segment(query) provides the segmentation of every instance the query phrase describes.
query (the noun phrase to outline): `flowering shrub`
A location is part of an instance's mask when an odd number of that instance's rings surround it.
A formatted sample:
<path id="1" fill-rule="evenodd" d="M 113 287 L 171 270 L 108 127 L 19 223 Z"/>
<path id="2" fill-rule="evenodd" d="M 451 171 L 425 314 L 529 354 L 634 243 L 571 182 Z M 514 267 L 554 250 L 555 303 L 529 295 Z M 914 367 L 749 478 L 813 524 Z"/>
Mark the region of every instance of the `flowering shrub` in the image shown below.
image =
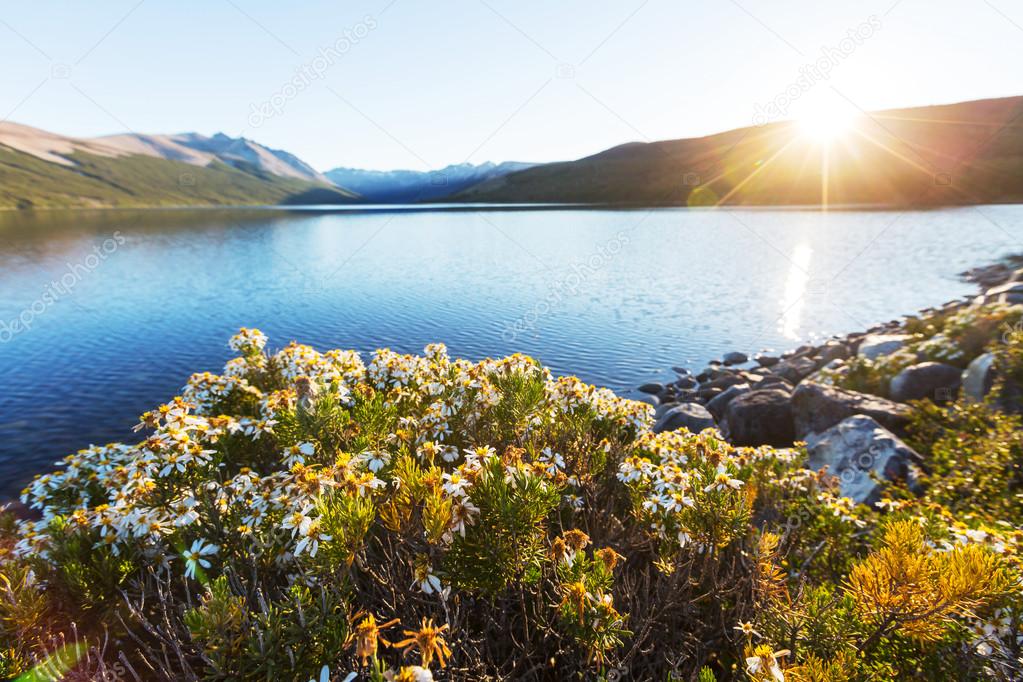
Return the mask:
<path id="1" fill-rule="evenodd" d="M 959 514 L 967 514 L 990 523 L 1004 521 L 1018 526 L 1023 525 L 1023 432 L 1020 417 L 992 411 L 985 405 L 961 401 L 942 409 L 928 402 L 921 402 L 914 411 L 909 442 L 927 459 L 929 473 L 928 498 Z"/>
<path id="2" fill-rule="evenodd" d="M 36 478 L 22 498 L 38 517 L 0 525 L 0 674 L 12 676 L 41 665 L 57 665 L 84 680 L 116 670 L 124 679 L 229 680 L 614 679 L 865 679 L 935 671 L 956 679 L 961 672 L 1007 679 L 1021 671 L 1020 529 L 893 489 L 878 509 L 853 506 L 823 474 L 804 470 L 802 450 L 732 448 L 715 431 L 653 434 L 650 406 L 551 373 L 526 356 L 472 362 L 449 358 L 443 346 L 429 345 L 421 357 L 379 350 L 366 365 L 355 351 L 325 352 L 294 343 L 271 355 L 261 332 L 244 329 L 230 341 L 237 354 L 220 375 L 194 374 L 179 397 L 140 418 L 141 443 L 91 447 L 67 458 L 59 471 Z"/>
<path id="3" fill-rule="evenodd" d="M 987 348 L 1003 349 L 1018 332 L 1023 316 L 1023 306 L 998 303 L 963 307 L 950 312 L 938 312 L 918 318 L 910 318 L 904 328 L 911 338 L 899 351 L 872 359 L 857 356 L 850 359 L 838 370 L 823 370 L 820 376 L 823 380 L 841 387 L 888 398 L 891 379 L 905 368 L 923 361 L 936 361 L 964 368 Z"/>

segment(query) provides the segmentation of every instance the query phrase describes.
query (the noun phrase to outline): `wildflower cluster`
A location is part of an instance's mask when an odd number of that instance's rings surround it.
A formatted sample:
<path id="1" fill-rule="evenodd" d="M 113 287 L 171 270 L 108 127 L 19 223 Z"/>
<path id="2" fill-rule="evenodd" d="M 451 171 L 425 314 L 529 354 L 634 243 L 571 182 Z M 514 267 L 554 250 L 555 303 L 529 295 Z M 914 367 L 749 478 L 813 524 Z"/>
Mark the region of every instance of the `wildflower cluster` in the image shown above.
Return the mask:
<path id="1" fill-rule="evenodd" d="M 77 652 L 68 665 L 85 674 L 118 663 L 143 679 L 265 679 L 376 680 L 598 678 L 623 668 L 635 678 L 845 679 L 907 673 L 922 665 L 1008 678 L 1021 667 L 1020 528 L 992 513 L 974 517 L 936 497 L 917 499 L 895 488 L 878 508 L 855 507 L 824 474 L 804 470 L 801 449 L 733 448 L 714 431 L 652 434 L 652 409 L 568 377 L 557 378 L 523 355 L 475 362 L 450 358 L 442 345 L 429 345 L 421 356 L 379 350 L 365 363 L 355 351 L 321 351 L 294 343 L 270 354 L 263 333 L 244 329 L 230 341 L 237 354 L 220 374 L 194 374 L 178 397 L 140 417 L 141 442 L 90 447 L 66 458 L 58 471 L 34 479 L 22 496 L 32 518 L 0 517 L 0 673 L 13 677 L 47 661 L 56 650 Z M 117 642 L 116 656 L 100 643 Z"/>

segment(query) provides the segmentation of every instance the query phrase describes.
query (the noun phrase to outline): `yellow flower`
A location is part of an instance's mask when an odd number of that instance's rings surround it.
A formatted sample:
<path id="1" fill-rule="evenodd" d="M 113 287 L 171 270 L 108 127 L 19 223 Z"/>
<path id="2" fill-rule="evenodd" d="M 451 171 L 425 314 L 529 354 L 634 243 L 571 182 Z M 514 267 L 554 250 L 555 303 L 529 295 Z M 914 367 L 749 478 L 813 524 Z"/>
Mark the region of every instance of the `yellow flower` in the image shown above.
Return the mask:
<path id="1" fill-rule="evenodd" d="M 620 561 L 624 559 L 624 557 L 611 548 L 607 547 L 594 552 L 594 556 L 604 564 L 605 568 L 609 571 L 613 571 Z"/>
<path id="2" fill-rule="evenodd" d="M 407 639 L 395 644 L 396 647 L 404 647 L 403 654 L 407 654 L 411 650 L 418 649 L 421 659 L 421 663 L 424 668 L 428 668 L 435 656 L 441 668 L 445 667 L 447 658 L 451 657 L 451 652 L 441 634 L 448 629 L 450 625 L 446 624 L 439 627 L 435 627 L 432 619 L 423 619 L 421 627 L 418 631 L 404 630 Z"/>
<path id="3" fill-rule="evenodd" d="M 573 529 L 565 532 L 563 535 L 565 542 L 572 550 L 577 552 L 585 548 L 590 542 L 589 536 L 583 531 L 577 529 Z"/>
<path id="4" fill-rule="evenodd" d="M 381 631 L 399 623 L 399 619 L 395 618 L 381 625 L 377 624 L 375 618 L 372 614 L 368 614 L 355 626 L 355 638 L 356 654 L 361 660 L 363 666 L 367 666 L 367 660 L 376 656 L 379 642 L 389 647 L 392 644 L 379 635 Z"/>
<path id="5" fill-rule="evenodd" d="M 577 581 L 562 586 L 563 595 L 561 604 L 562 608 L 567 607 L 576 613 L 576 614 L 581 625 L 584 620 L 585 609 L 590 598 L 590 595 L 585 585 L 581 581 Z"/>

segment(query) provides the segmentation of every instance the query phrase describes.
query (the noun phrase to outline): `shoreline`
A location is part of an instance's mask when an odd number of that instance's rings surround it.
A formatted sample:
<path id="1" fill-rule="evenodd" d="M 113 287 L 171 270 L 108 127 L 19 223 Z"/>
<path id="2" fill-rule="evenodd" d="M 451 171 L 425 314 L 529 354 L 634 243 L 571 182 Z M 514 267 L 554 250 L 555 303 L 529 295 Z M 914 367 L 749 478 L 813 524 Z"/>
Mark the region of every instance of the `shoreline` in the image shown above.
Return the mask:
<path id="1" fill-rule="evenodd" d="M 633 389 L 634 397 L 655 407 L 655 433 L 685 428 L 695 433 L 713 427 L 733 446 L 791 448 L 806 444 L 811 468 L 824 468 L 840 478 L 844 494 L 859 503 L 876 503 L 879 487 L 868 478 L 902 479 L 912 488 L 922 472 L 923 458 L 902 442 L 913 411 L 910 402 L 928 400 L 938 405 L 950 404 L 962 394 L 975 403 L 985 400 L 995 379 L 991 343 L 1023 327 L 1023 255 L 1012 255 L 992 264 L 971 268 L 958 276 L 978 286 L 979 292 L 856 332 L 835 335 L 820 343 L 803 345 L 776 355 L 729 352 L 695 375 L 689 367 L 673 367 L 678 380 L 668 383 L 650 382 Z M 989 334 L 966 353 L 934 326 L 966 317 L 965 334 Z M 993 312 L 1007 317 L 995 319 L 994 328 L 984 316 Z M 1015 403 L 1001 407 L 1018 413 L 1023 407 Z M 970 325 L 970 316 L 980 316 Z"/>
<path id="2" fill-rule="evenodd" d="M 537 210 L 637 210 L 682 209 L 690 211 L 740 210 L 761 211 L 835 212 L 927 211 L 984 206 L 1008 206 L 1023 205 L 1023 201 L 985 202 L 973 203 L 938 203 L 914 205 L 890 204 L 840 204 L 826 206 L 818 204 L 729 204 L 718 206 L 692 206 L 676 203 L 622 202 L 612 203 L 553 203 L 549 202 L 483 203 L 434 200 L 415 203 L 364 203 L 356 202 L 333 204 L 207 204 L 107 206 L 35 206 L 27 208 L 0 206 L 0 214 L 20 214 L 91 211 L 142 211 L 227 210 L 254 210 L 312 212 L 342 212 L 356 210 L 431 212 L 486 210 L 502 211 Z"/>

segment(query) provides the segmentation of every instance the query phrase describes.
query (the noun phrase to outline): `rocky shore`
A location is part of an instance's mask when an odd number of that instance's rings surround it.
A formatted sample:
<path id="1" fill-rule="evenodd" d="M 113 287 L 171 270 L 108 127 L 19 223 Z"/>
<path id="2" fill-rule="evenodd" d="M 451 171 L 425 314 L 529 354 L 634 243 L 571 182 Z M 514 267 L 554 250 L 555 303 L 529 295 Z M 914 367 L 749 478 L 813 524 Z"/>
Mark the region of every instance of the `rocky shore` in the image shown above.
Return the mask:
<path id="1" fill-rule="evenodd" d="M 991 342 L 1019 330 L 1023 316 L 1023 260 L 1022 256 L 962 273 L 963 278 L 978 285 L 980 293 L 858 332 L 831 338 L 819 345 L 804 345 L 779 355 L 728 353 L 696 374 L 684 367 L 673 367 L 678 379 L 670 384 L 648 383 L 637 388 L 641 399 L 655 406 L 656 433 L 684 428 L 694 432 L 715 427 L 732 445 L 789 447 L 798 442 L 806 443 L 809 468 L 824 469 L 839 478 L 841 494 L 861 504 L 878 501 L 882 479 L 898 479 L 915 491 L 925 461 L 903 441 L 911 413 L 910 401 L 930 400 L 941 406 L 962 396 L 973 401 L 985 400 L 994 385 L 994 356 L 988 347 Z M 1018 403 L 1001 407 L 1019 412 Z"/>

